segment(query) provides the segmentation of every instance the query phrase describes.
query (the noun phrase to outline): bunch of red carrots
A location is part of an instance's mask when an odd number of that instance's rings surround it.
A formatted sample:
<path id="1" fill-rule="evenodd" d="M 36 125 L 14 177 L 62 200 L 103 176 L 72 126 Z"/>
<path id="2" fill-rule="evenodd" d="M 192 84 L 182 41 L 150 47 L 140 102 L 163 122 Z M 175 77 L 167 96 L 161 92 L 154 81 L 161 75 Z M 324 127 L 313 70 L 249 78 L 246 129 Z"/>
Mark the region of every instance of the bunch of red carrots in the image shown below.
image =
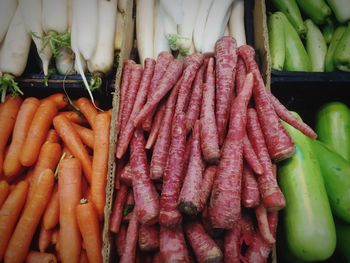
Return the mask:
<path id="1" fill-rule="evenodd" d="M 254 49 L 246 44 L 237 48 L 235 38 L 223 37 L 216 42 L 214 54 L 206 55 L 195 53 L 182 60 L 176 59 L 169 53 L 161 51 L 156 60 L 148 58 L 144 60 L 144 68 L 130 60 L 125 62 L 123 71 L 120 91 L 121 95 L 117 127 L 118 137 L 116 149 L 117 164 L 116 183 L 116 194 L 109 228 L 115 235 L 116 250 L 121 262 L 266 262 L 274 244 L 278 217 L 277 211 L 284 208 L 285 200 L 276 180 L 275 162 L 291 157 L 295 150 L 293 142 L 281 123 L 281 119 L 291 124 L 312 138 L 316 138 L 314 131 L 296 118 L 266 89 L 255 59 Z"/>
<path id="2" fill-rule="evenodd" d="M 103 219 L 109 148 L 109 137 L 111 117 L 111 111 L 98 112 L 89 99 L 82 97 L 74 101 L 73 106 L 63 94 L 57 93 L 42 99 L 31 97 L 24 98 L 8 96 L 3 104 L 0 104 L 0 241 L 0 261 L 5 263 L 24 262 L 102 262 L 102 241 L 101 226 Z"/>

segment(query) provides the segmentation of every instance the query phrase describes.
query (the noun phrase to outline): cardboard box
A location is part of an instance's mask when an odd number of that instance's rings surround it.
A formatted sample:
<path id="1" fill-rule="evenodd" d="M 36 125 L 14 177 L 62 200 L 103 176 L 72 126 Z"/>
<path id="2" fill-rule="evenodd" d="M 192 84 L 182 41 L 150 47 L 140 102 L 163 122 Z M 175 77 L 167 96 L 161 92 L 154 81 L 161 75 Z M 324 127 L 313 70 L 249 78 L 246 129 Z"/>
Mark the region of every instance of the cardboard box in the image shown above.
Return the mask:
<path id="1" fill-rule="evenodd" d="M 116 142 L 118 134 L 116 133 L 117 129 L 117 117 L 119 114 L 120 86 L 123 64 L 129 57 L 133 45 L 134 35 L 134 15 L 133 17 L 134 4 L 134 0 L 127 0 L 127 7 L 124 13 L 123 26 L 124 33 L 122 35 L 124 36 L 122 40 L 122 47 L 119 54 L 118 63 L 115 80 L 115 88 L 113 96 L 112 107 L 113 105 L 110 133 L 110 142 L 108 166 L 109 171 L 108 174 L 106 189 L 106 203 L 104 213 L 105 220 L 103 230 L 103 262 L 107 263 L 111 261 L 112 241 L 111 238 L 111 234 L 109 230 L 109 223 L 112 210 L 114 192 L 115 174 L 116 169 L 115 154 Z"/>

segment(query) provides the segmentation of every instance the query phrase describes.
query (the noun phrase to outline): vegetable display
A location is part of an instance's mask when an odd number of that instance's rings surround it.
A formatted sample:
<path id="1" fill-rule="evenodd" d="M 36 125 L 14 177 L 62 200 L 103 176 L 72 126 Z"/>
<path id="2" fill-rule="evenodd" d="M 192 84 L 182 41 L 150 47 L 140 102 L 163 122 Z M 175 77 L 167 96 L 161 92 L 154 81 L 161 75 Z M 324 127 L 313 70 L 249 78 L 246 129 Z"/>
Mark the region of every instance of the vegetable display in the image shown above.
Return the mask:
<path id="1" fill-rule="evenodd" d="M 272 1 L 273 5 L 272 12 L 268 17 L 268 27 L 269 47 L 271 55 L 272 65 L 272 69 L 277 70 L 315 72 L 349 71 L 349 53 L 350 40 L 348 32 L 350 16 L 350 10 L 348 1 L 335 1 L 313 0 L 302 1 L 300 0 L 284 0 L 282 1 Z M 277 23 L 282 21 L 281 15 L 283 17 L 284 23 Z"/>
<path id="2" fill-rule="evenodd" d="M 64 94 L 57 93 L 40 99 L 29 97 L 18 97 L 7 96 L 4 103 L 0 104 L 1 127 L 0 184 L 1 191 L 0 200 L 0 260 L 4 262 L 78 262 L 86 256 L 90 262 L 102 262 L 102 234 L 101 224 L 104 220 L 103 213 L 105 205 L 108 155 L 109 151 L 109 136 L 111 117 L 109 111 L 99 112 L 95 109 L 90 100 L 82 97 L 73 101 L 74 105 L 69 104 Z M 88 120 L 94 125 L 89 125 Z"/>
<path id="3" fill-rule="evenodd" d="M 138 65 L 125 61 L 121 82 L 120 116 L 128 115 L 132 126 L 124 125 L 122 116 L 117 124 L 118 138 L 116 147 L 117 169 L 115 185 L 117 192 L 111 218 L 110 230 L 114 233 L 120 260 L 149 256 L 155 260 L 160 257 L 162 262 L 169 262 L 173 260 L 207 262 L 231 261 L 240 258 L 249 262 L 266 262 L 276 239 L 277 211 L 286 207 L 285 198 L 278 185 L 274 163 L 291 157 L 295 152 L 294 144 L 282 124 L 281 117 L 314 139 L 316 135 L 308 126 L 295 117 L 266 89 L 254 57 L 255 51 L 248 45 L 237 46 L 235 38 L 224 36 L 216 41 L 213 56 L 195 52 L 181 60 L 164 51 L 150 65 L 151 58 L 145 58 L 143 72 L 135 88 L 132 77 L 138 70 Z M 144 254 L 145 230 L 152 227 L 152 234 L 147 235 L 149 244 L 160 244 L 152 246 L 152 253 Z M 166 53 L 169 59 L 164 73 L 158 73 Z M 150 113 L 150 128 L 144 129 L 144 121 Z M 153 127 L 161 122 L 158 135 L 152 135 Z M 134 196 L 133 206 L 127 201 L 129 193 Z M 148 147 L 144 142 L 151 137 L 154 143 Z M 161 121 L 157 116 L 165 108 Z M 127 96 L 130 91 L 137 96 Z M 248 248 L 241 251 L 243 246 Z"/>

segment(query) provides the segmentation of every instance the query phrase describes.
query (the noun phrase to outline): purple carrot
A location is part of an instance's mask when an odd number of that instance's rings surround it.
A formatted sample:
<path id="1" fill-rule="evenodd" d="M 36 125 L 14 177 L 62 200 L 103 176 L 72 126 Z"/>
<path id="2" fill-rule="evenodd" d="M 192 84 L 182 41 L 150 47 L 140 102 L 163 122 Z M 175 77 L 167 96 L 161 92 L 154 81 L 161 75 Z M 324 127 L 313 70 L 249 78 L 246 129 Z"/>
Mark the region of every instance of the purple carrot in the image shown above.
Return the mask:
<path id="1" fill-rule="evenodd" d="M 234 92 L 235 76 L 237 61 L 237 45 L 236 41 L 233 37 L 225 36 L 217 41 L 215 45 L 216 71 L 216 120 L 218 133 L 219 143 L 220 147 L 223 144 L 225 136 L 229 115 L 230 109 L 230 105 Z"/>
<path id="2" fill-rule="evenodd" d="M 273 161 L 280 161 L 293 155 L 295 151 L 295 147 L 290 136 L 289 135 L 282 125 L 271 102 L 257 64 L 255 60 L 255 52 L 253 48 L 247 45 L 244 45 L 238 48 L 238 54 L 244 61 L 248 72 L 252 72 L 254 75 L 255 83 L 253 93 L 255 105 L 259 120 L 265 139 L 268 151 Z"/>
<path id="3" fill-rule="evenodd" d="M 120 159 L 123 156 L 127 149 L 132 136 L 134 130 L 133 121 L 136 116 L 139 112 L 145 103 L 149 88 L 153 74 L 155 66 L 155 60 L 150 58 L 146 58 L 144 62 L 144 68 L 142 76 L 139 87 L 133 107 L 130 115 L 126 123 L 122 128 L 121 132 L 118 139 L 116 152 L 117 151 L 116 157 Z"/>
<path id="4" fill-rule="evenodd" d="M 217 129 L 215 117 L 215 93 L 214 60 L 213 58 L 210 58 L 208 63 L 207 70 L 206 83 L 204 84 L 203 91 L 201 114 L 201 147 L 203 155 L 205 161 L 211 164 L 217 163 L 220 157 L 219 142 Z"/>
<path id="5" fill-rule="evenodd" d="M 135 201 L 136 211 L 137 216 L 140 223 L 143 224 L 152 225 L 158 221 L 159 209 L 159 197 L 154 185 L 150 178 L 149 174 L 149 170 L 145 148 L 145 140 L 143 134 L 143 130 L 139 129 L 136 129 L 133 137 L 131 143 L 130 156 L 130 160 L 131 168 L 133 175 L 133 188 Z"/>

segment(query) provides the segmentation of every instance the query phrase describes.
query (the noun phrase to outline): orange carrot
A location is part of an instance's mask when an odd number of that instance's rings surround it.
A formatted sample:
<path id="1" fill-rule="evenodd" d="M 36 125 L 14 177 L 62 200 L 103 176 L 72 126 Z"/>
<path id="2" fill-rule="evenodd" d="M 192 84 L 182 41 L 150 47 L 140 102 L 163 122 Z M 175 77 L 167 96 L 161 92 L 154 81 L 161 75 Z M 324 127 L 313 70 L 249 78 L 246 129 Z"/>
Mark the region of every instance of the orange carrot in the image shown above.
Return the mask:
<path id="1" fill-rule="evenodd" d="M 10 97 L 8 96 L 5 101 L 2 105 L 0 109 L 0 164 L 0 177 L 3 173 L 3 164 L 5 153 L 6 146 L 9 138 L 12 132 L 16 119 L 22 100 L 20 97 Z"/>
<path id="2" fill-rule="evenodd" d="M 51 242 L 53 230 L 46 230 L 42 223 L 40 230 L 38 241 L 38 245 L 40 253 L 41 252 L 45 252 L 50 244 Z"/>
<path id="3" fill-rule="evenodd" d="M 80 111 L 84 116 L 85 117 L 92 128 L 94 127 L 94 120 L 96 116 L 98 113 L 96 109 L 90 100 L 84 97 L 78 98 L 75 102 Z"/>
<path id="4" fill-rule="evenodd" d="M 0 183 L 0 208 L 1 208 L 7 197 L 11 190 L 11 188 L 9 184 L 5 180 L 1 180 Z"/>
<path id="5" fill-rule="evenodd" d="M 57 261 L 57 259 L 55 255 L 51 253 L 44 253 L 36 251 L 30 251 L 27 256 L 25 260 L 26 263 L 56 263 Z"/>
<path id="6" fill-rule="evenodd" d="M 105 193 L 107 179 L 108 167 L 109 145 L 109 136 L 110 124 L 111 120 L 109 115 L 106 113 L 99 113 L 96 117 L 94 121 L 94 136 L 95 140 L 94 147 L 94 152 L 92 166 L 91 189 L 91 193 L 92 201 L 96 207 L 100 220 L 103 216 L 105 203 Z"/>
<path id="7" fill-rule="evenodd" d="M 60 159 L 61 155 L 61 148 L 60 144 L 57 143 L 45 142 L 41 148 L 40 153 L 38 159 L 31 176 L 29 193 L 28 194 L 29 198 L 31 197 L 35 188 L 34 186 L 37 182 L 38 179 L 40 175 L 43 170 L 48 169 L 52 170 L 54 172 Z"/>
<path id="8" fill-rule="evenodd" d="M 50 129 L 48 132 L 45 142 L 49 142 L 60 143 L 60 138 L 58 134 L 54 129 Z"/>
<path id="9" fill-rule="evenodd" d="M 83 196 L 83 197 L 89 200 L 91 200 L 91 189 L 89 186 L 84 193 Z"/>
<path id="10" fill-rule="evenodd" d="M 20 156 L 20 161 L 23 166 L 32 166 L 36 161 L 40 152 L 41 147 L 45 140 L 47 136 L 48 131 L 52 123 L 53 118 L 57 113 L 57 106 L 53 101 L 49 100 L 43 100 L 40 104 L 34 116 L 26 137 Z"/>
<path id="11" fill-rule="evenodd" d="M 48 204 L 45 210 L 42 223 L 45 230 L 50 230 L 52 229 L 58 224 L 59 220 L 59 206 L 58 189 L 57 184 L 54 189 Z"/>
<path id="12" fill-rule="evenodd" d="M 91 181 L 92 167 L 92 163 L 90 159 L 89 155 L 85 147 L 78 134 L 74 128 L 71 122 L 64 116 L 56 116 L 53 121 L 53 124 L 56 130 L 72 155 L 80 161 L 82 168 L 87 179 L 90 184 Z"/>
<path id="13" fill-rule="evenodd" d="M 87 256 L 90 262 L 98 263 L 102 261 L 102 239 L 101 232 L 99 226 L 98 214 L 93 203 L 89 202 L 85 199 L 82 199 L 79 205 L 76 206 L 76 217 L 78 222 L 79 228 L 83 238 L 86 250 Z"/>
<path id="14" fill-rule="evenodd" d="M 20 263 L 24 261 L 28 252 L 36 229 L 42 216 L 43 212 L 51 194 L 54 183 L 54 174 L 51 169 L 46 169 L 41 173 L 35 186 L 35 190 L 33 195 L 31 199 L 29 199 L 18 222 L 10 240 L 4 257 L 4 261 L 7 262 Z"/>
<path id="15" fill-rule="evenodd" d="M 3 168 L 5 176 L 10 177 L 15 176 L 19 174 L 22 168 L 19 158 L 25 138 L 30 126 L 35 113 L 40 103 L 39 99 L 32 97 L 28 97 L 30 98 L 25 99 L 19 109 L 13 131 L 12 139 L 6 155 L 4 161 Z"/>
<path id="16" fill-rule="evenodd" d="M 94 145 L 94 135 L 92 130 L 83 126 L 80 125 L 73 122 L 72 123 L 72 124 L 74 128 L 79 135 L 80 138 L 84 144 L 93 149 Z"/>
<path id="17" fill-rule="evenodd" d="M 59 221 L 60 225 L 59 242 L 59 247 L 61 259 L 63 263 L 68 262 L 79 262 L 81 247 L 81 237 L 75 214 L 75 208 L 79 203 L 82 193 L 82 187 L 81 183 L 82 179 L 82 175 L 81 166 L 79 160 L 75 158 L 63 159 L 59 165 L 58 176 L 58 191 L 60 207 L 59 215 L 60 215 Z"/>
<path id="18" fill-rule="evenodd" d="M 82 249 L 81 252 L 80 256 L 80 260 L 79 263 L 89 263 L 89 261 L 87 255 L 86 250 Z"/>
<path id="19" fill-rule="evenodd" d="M 17 222 L 17 220 L 24 204 L 26 199 L 28 188 L 28 182 L 24 181 L 20 181 L 11 192 L 4 203 L 0 210 L 0 262 L 3 257 L 10 238 L 12 234 L 14 228 Z"/>
<path id="20" fill-rule="evenodd" d="M 51 243 L 52 245 L 56 245 L 58 241 L 59 237 L 59 228 L 55 228 L 52 233 L 51 238 Z"/>
<path id="21" fill-rule="evenodd" d="M 69 119 L 71 121 L 78 124 L 87 124 L 87 121 L 84 116 L 80 113 L 76 111 L 63 111 L 65 112 L 61 112 L 57 115 L 63 115 Z"/>
<path id="22" fill-rule="evenodd" d="M 61 93 L 55 93 L 45 98 L 44 100 L 51 100 L 56 103 L 58 109 L 60 110 L 64 108 L 68 105 L 68 100 L 65 94 Z"/>

